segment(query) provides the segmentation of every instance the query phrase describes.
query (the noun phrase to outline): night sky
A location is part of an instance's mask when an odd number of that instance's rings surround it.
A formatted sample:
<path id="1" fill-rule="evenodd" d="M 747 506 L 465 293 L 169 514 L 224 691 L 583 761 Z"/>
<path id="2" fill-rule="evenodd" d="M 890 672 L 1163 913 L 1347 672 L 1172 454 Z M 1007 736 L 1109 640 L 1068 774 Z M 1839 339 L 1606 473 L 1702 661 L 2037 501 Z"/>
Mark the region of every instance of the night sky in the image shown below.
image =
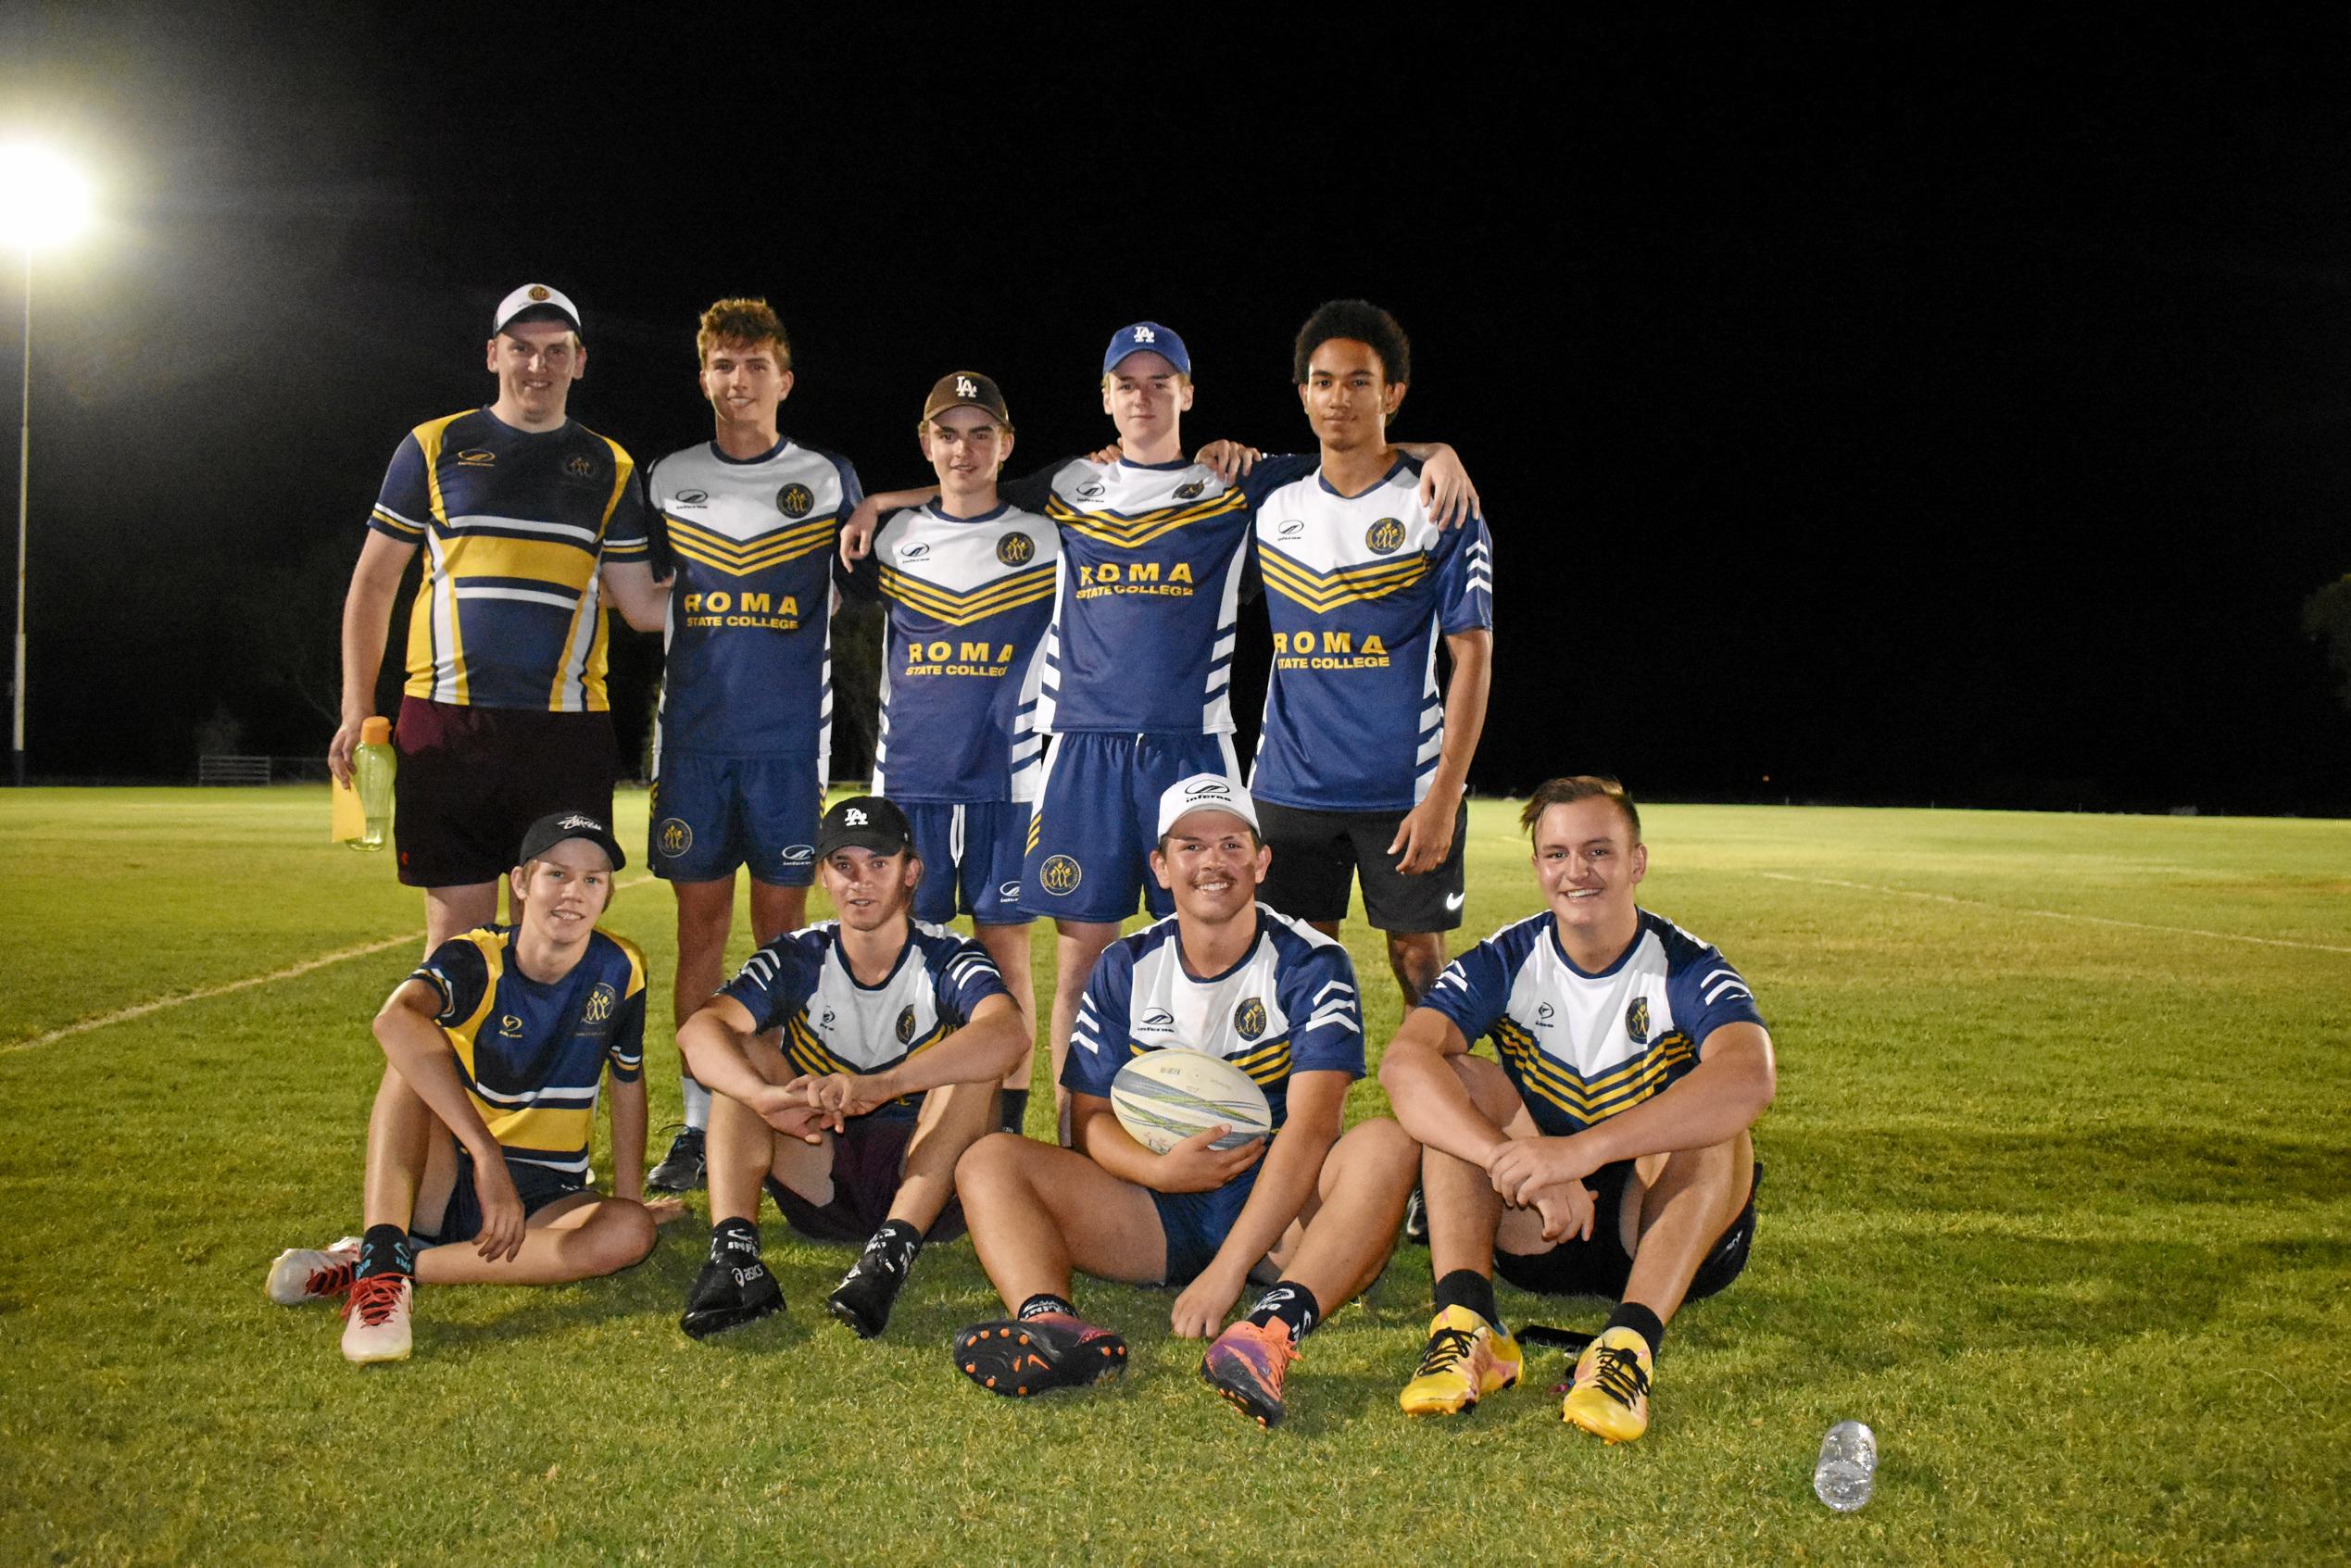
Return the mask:
<path id="1" fill-rule="evenodd" d="M 1015 473 L 1111 438 L 1093 383 L 1109 332 L 1147 316 L 1185 332 L 1200 385 L 1187 444 L 1229 434 L 1279 451 L 1309 439 L 1289 380 L 1289 337 L 1320 300 L 1359 295 L 1391 307 L 1413 335 L 1416 374 L 1394 435 L 1452 441 L 1477 477 L 1496 537 L 1497 676 L 1474 788 L 1505 793 L 1558 771 L 1616 771 L 1642 797 L 2351 812 L 2351 718 L 2299 607 L 2351 563 L 2351 24 L 1921 19 L 1842 8 L 1726 24 L 1566 20 L 1538 31 L 1431 19 L 1427 39 L 1337 11 L 1242 30 L 1176 12 L 1158 33 L 1089 19 L 1049 31 L 996 7 L 836 24 L 833 7 L 758 8 L 734 28 L 623 32 L 536 7 L 498 27 L 311 7 L 244 19 L 81 6 L 18 6 L 0 20 L 0 130 L 66 143 L 98 174 L 105 223 L 35 273 L 30 749 L 36 777 L 185 779 L 205 748 L 311 755 L 330 735 L 340 600 L 386 459 L 412 424 L 489 398 L 481 345 L 504 292 L 543 279 L 580 302 L 591 359 L 571 411 L 647 461 L 710 433 L 693 379 L 693 320 L 720 294 L 766 294 L 794 333 L 798 379 L 785 429 L 849 456 L 874 489 L 925 479 L 911 430 L 932 379 L 967 366 L 999 378 L 1021 431 Z M 626 746 L 641 735 L 659 647 L 617 630 L 615 707 Z M 20 283 L 0 271 L 0 352 L 14 382 Z M 1240 707 L 1253 717 L 1265 654 L 1253 636 Z"/>

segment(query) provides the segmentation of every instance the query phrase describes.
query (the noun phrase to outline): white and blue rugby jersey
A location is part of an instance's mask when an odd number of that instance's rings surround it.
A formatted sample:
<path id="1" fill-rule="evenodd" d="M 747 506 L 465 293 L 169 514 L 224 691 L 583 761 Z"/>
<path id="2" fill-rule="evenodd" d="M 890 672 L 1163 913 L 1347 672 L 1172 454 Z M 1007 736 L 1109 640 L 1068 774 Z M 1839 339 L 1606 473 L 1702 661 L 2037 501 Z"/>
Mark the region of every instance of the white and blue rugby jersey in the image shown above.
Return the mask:
<path id="1" fill-rule="evenodd" d="M 838 922 L 825 922 L 776 938 L 755 951 L 720 993 L 739 1002 L 754 1018 L 757 1032 L 783 1029 L 782 1048 L 796 1069 L 808 1074 L 882 1073 L 954 1033 L 988 997 L 1008 995 L 994 964 L 977 944 L 939 926 L 910 922 L 910 938 L 888 979 L 873 988 L 858 983 L 840 954 Z M 921 1095 L 897 1099 L 874 1114 L 911 1114 L 921 1106 Z"/>
<path id="2" fill-rule="evenodd" d="M 1345 948 L 1338 942 L 1259 903 L 1257 940 L 1238 962 L 1220 975 L 1197 980 L 1181 962 L 1177 917 L 1169 917 L 1103 949 L 1084 993 L 1062 1080 L 1072 1091 L 1107 1098 L 1119 1067 L 1147 1051 L 1174 1046 L 1224 1058 L 1249 1074 L 1266 1095 L 1275 1128 L 1285 1123 L 1289 1078 L 1296 1072 L 1334 1070 L 1360 1079 L 1366 1068 L 1354 972 Z"/>
<path id="3" fill-rule="evenodd" d="M 1251 499 L 1241 487 L 1227 487 L 1205 466 L 1184 461 L 1156 466 L 1078 458 L 1006 488 L 1014 504 L 1046 514 L 1062 530 L 1054 615 L 1040 661 L 1037 725 L 1044 733 L 1215 734 L 1231 732 L 1230 672 Z"/>
<path id="4" fill-rule="evenodd" d="M 1297 808 L 1345 811 L 1407 811 L 1427 796 L 1443 745 L 1443 701 L 1437 667 L 1440 636 L 1491 627 L 1491 546 L 1482 518 L 1448 532 L 1432 521 L 1419 500 L 1420 464 L 1402 456 L 1385 477 L 1358 496 L 1342 495 L 1316 470 L 1275 486 L 1257 506 L 1255 539 L 1273 635 L 1272 671 L 1250 789 L 1257 797 Z"/>
<path id="5" fill-rule="evenodd" d="M 1708 1035 L 1727 1022 L 1764 1023 L 1744 980 L 1718 950 L 1644 909 L 1636 939 L 1614 963 L 1597 973 L 1583 972 L 1563 953 L 1548 910 L 1506 927 L 1450 963 L 1420 1004 L 1446 1015 L 1469 1041 L 1490 1034 L 1501 1061 L 1543 1135 L 1569 1135 L 1657 1095 L 1696 1064 Z"/>
<path id="6" fill-rule="evenodd" d="M 658 748 L 723 757 L 817 757 L 821 774 L 829 754 L 831 707 L 829 646 L 831 590 L 839 522 L 863 499 L 859 478 L 845 458 L 786 439 L 761 458 L 731 459 L 708 442 L 672 455 L 654 465 L 649 479 L 652 504 L 663 518 L 677 572 L 669 596 Z"/>
<path id="7" fill-rule="evenodd" d="M 1053 524 L 1042 516 L 1006 505 L 980 517 L 960 520 L 938 511 L 937 503 L 892 513 L 873 543 L 879 593 L 888 606 L 872 791 L 899 802 L 964 803 L 1032 800 L 1037 793 L 1043 741 L 1035 725 L 1037 659 L 1050 616 L 1061 546 Z"/>

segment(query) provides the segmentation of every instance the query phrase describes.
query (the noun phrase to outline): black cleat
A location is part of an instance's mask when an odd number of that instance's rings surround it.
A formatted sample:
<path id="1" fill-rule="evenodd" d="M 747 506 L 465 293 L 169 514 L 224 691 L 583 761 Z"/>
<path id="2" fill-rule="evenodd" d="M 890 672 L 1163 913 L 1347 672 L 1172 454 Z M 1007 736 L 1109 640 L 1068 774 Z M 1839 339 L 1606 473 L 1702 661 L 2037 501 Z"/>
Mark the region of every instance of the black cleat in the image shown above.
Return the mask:
<path id="1" fill-rule="evenodd" d="M 908 1271 L 884 1233 L 873 1238 L 827 1300 L 827 1311 L 861 1338 L 873 1338 L 882 1334 L 897 1298 L 908 1279 Z"/>
<path id="2" fill-rule="evenodd" d="M 984 1323 L 960 1332 L 953 1339 L 954 1361 L 963 1374 L 985 1389 L 1011 1397 L 1028 1397 L 1052 1389 L 1087 1386 L 1121 1375 L 1126 1364 L 1127 1346 L 1118 1335 L 1063 1313 L 1049 1313 L 1028 1319 Z"/>
<path id="3" fill-rule="evenodd" d="M 1402 1237 L 1404 1244 L 1426 1247 L 1428 1243 L 1429 1233 L 1425 1196 L 1421 1187 L 1415 1184 L 1409 1199 L 1403 1222 Z"/>
<path id="4" fill-rule="evenodd" d="M 663 1159 L 648 1174 L 645 1183 L 647 1192 L 682 1193 L 701 1189 L 706 1183 L 706 1133 L 701 1129 L 685 1127 L 679 1131 Z"/>
<path id="5" fill-rule="evenodd" d="M 686 1336 L 698 1339 L 743 1326 L 786 1308 L 780 1286 L 755 1253 L 740 1263 L 707 1262 L 694 1283 L 680 1324 Z"/>

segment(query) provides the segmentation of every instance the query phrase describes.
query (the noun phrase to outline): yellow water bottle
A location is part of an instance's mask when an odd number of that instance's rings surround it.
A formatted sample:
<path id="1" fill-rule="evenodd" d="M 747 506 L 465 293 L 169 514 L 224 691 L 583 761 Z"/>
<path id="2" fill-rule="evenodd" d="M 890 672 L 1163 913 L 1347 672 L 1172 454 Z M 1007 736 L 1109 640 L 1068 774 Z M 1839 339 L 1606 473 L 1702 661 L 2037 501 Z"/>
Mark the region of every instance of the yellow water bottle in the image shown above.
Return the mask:
<path id="1" fill-rule="evenodd" d="M 394 784 L 397 759 L 391 743 L 391 721 L 383 717 L 370 717 L 363 721 L 360 741 L 353 753 L 353 781 L 366 823 L 362 833 L 347 841 L 355 850 L 376 851 L 385 847 L 394 808 Z"/>

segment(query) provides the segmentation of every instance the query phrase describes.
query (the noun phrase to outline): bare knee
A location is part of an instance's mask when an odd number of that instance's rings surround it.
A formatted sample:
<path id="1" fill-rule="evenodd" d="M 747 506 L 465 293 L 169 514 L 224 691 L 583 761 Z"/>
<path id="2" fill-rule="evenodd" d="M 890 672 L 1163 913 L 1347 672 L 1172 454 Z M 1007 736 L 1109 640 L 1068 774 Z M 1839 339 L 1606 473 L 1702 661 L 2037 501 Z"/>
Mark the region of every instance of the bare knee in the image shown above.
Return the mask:
<path id="1" fill-rule="evenodd" d="M 649 1256 L 659 1240 L 658 1227 L 648 1210 L 642 1204 L 616 1199 L 603 1203 L 594 1223 L 586 1228 L 581 1238 L 585 1244 L 580 1260 L 587 1277 L 605 1275 L 636 1265 Z"/>
<path id="2" fill-rule="evenodd" d="M 953 1171 L 957 1190 L 967 1195 L 1018 1180 L 1022 1147 L 1030 1141 L 1021 1135 L 996 1131 L 978 1139 L 962 1153 Z"/>
<path id="3" fill-rule="evenodd" d="M 1342 1135 L 1340 1147 L 1350 1151 L 1351 1156 L 1383 1166 L 1410 1166 L 1416 1169 L 1419 1144 L 1391 1118 L 1378 1117 L 1361 1123 Z"/>
<path id="4" fill-rule="evenodd" d="M 1416 1004 L 1437 980 L 1444 966 L 1444 940 L 1440 933 L 1389 934 L 1387 938 L 1388 957 L 1392 972 L 1403 993 L 1407 1008 Z"/>

